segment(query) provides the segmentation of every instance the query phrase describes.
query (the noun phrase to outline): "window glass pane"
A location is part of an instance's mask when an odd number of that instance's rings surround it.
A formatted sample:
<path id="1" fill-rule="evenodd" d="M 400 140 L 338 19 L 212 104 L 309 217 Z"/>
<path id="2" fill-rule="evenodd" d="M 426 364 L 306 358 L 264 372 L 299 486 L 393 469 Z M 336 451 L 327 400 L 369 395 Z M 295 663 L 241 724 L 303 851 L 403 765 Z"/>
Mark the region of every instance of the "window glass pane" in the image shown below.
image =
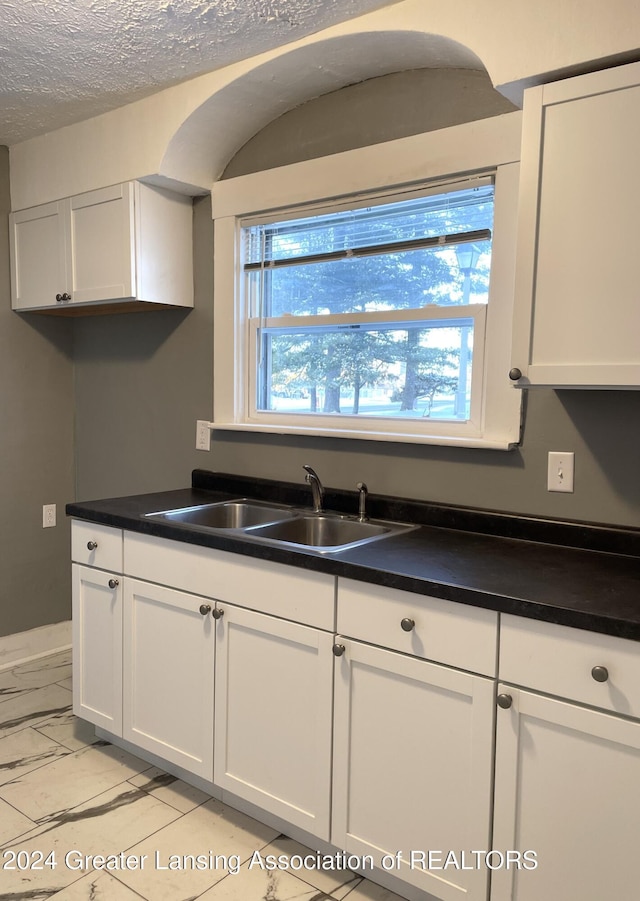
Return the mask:
<path id="1" fill-rule="evenodd" d="M 262 329 L 258 331 L 261 360 L 257 399 L 257 410 L 312 415 L 353 415 L 436 420 L 468 420 L 470 413 L 470 381 L 473 338 L 473 319 L 467 318 L 400 327 L 395 325 L 358 328 Z"/>
<path id="2" fill-rule="evenodd" d="M 249 227 L 244 229 L 244 254 L 246 263 L 277 261 L 302 257 L 315 254 L 349 250 L 426 237 L 437 237 L 493 227 L 493 184 L 444 193 L 356 209 Z"/>
<path id="3" fill-rule="evenodd" d="M 491 251 L 491 241 L 483 241 L 443 247 L 427 248 L 321 262 L 248 272 L 248 296 L 262 297 L 262 315 L 268 317 L 317 315 L 409 309 L 418 309 L 430 304 L 446 305 L 487 302 Z"/>

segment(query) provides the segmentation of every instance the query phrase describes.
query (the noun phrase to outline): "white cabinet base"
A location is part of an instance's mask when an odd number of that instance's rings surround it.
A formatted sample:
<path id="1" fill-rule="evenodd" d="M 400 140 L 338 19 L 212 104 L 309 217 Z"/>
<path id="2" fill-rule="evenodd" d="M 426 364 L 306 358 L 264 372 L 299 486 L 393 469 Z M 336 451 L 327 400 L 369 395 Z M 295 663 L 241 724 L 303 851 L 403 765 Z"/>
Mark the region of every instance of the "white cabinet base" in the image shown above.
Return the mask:
<path id="1" fill-rule="evenodd" d="M 514 868 L 499 870 L 493 873 L 491 901 L 539 901 L 546 898 L 567 901 L 595 901 L 636 898 L 638 893 L 637 842 L 640 831 L 640 723 L 506 686 L 499 689 L 513 698 L 512 708 L 498 710 L 494 836 L 494 848 L 536 852 L 537 869 Z"/>
<path id="2" fill-rule="evenodd" d="M 216 668 L 216 717 L 214 767 L 215 783 L 320 838 L 329 839 L 329 811 L 331 776 L 332 652 L 333 635 L 316 629 L 228 605 L 222 605 L 224 613 L 217 625 L 218 637 Z"/>
<path id="3" fill-rule="evenodd" d="M 421 852 L 440 853 L 442 866 L 449 851 L 490 850 L 494 682 L 488 679 L 338 637 L 347 650 L 336 662 L 332 839 L 349 853 L 372 857 L 374 865 L 379 867 L 385 854 L 392 869 L 408 883 L 445 901 L 486 901 L 489 872 L 484 866 L 470 869 L 439 866 L 434 857 L 431 869 Z"/>
<path id="4" fill-rule="evenodd" d="M 214 624 L 210 615 L 202 615 L 198 610 L 204 599 L 152 584 L 126 578 L 125 583 L 124 618 L 124 665 L 123 738 L 208 780 L 212 780 L 214 642 Z"/>
<path id="5" fill-rule="evenodd" d="M 117 735 L 122 735 L 122 591 L 121 576 L 73 563 L 72 569 L 73 703 L 74 714 Z"/>

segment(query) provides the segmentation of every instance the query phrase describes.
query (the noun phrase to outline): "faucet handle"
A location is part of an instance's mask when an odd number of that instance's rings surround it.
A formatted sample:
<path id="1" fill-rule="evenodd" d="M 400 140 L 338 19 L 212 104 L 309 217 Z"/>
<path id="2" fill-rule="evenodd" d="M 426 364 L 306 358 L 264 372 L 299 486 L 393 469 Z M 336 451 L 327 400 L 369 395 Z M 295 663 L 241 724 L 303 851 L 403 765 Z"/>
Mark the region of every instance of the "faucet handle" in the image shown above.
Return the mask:
<path id="1" fill-rule="evenodd" d="M 360 522 L 364 522 L 368 520 L 368 516 L 366 514 L 366 500 L 368 493 L 368 489 L 366 483 L 362 482 L 358 482 L 356 486 L 359 493 L 359 504 L 358 519 Z"/>

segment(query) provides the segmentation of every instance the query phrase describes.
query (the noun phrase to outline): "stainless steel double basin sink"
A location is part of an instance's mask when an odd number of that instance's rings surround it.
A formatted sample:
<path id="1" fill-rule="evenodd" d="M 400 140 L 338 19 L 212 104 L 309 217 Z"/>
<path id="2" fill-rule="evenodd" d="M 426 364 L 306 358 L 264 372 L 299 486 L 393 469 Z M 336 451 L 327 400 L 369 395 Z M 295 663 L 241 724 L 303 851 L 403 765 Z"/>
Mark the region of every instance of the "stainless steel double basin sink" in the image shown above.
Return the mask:
<path id="1" fill-rule="evenodd" d="M 231 500 L 145 514 L 145 518 L 164 522 L 189 529 L 239 534 L 248 539 L 279 546 L 302 548 L 320 553 L 333 553 L 411 530 L 414 525 L 378 520 L 361 520 L 336 513 L 314 513 L 304 509 L 240 498 Z"/>

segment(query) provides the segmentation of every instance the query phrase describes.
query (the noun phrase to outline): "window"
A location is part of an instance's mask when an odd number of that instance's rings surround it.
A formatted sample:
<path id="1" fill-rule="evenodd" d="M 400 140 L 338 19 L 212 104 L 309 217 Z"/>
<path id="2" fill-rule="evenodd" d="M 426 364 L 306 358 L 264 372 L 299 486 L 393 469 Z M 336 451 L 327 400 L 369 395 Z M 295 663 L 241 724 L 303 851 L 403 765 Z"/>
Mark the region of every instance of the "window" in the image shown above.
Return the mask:
<path id="1" fill-rule="evenodd" d="M 497 208 L 502 198 L 500 166 L 452 179 L 439 179 L 323 200 L 321 180 L 317 198 L 264 212 L 241 212 L 246 189 L 291 171 L 294 181 L 304 170 L 321 172 L 324 160 L 315 161 L 220 183 L 214 189 L 214 214 L 232 199 L 237 214 L 216 218 L 215 427 L 370 438 L 508 447 L 518 438 L 520 396 L 508 382 L 510 324 L 492 329 L 503 336 L 491 336 L 491 324 L 506 313 L 494 283 L 505 266 L 494 261 L 502 246 L 494 238 L 494 223 L 508 219 Z M 496 363 L 501 364 L 507 409 L 489 421 L 500 401 L 494 395 Z M 366 150 L 338 155 L 354 160 Z M 507 343 L 501 353 L 495 351 L 498 339 Z"/>
<path id="2" fill-rule="evenodd" d="M 250 405 L 252 415 L 273 410 L 285 415 L 394 418 L 470 421 L 471 407 L 478 408 L 480 374 L 473 378 L 473 334 L 484 333 L 484 309 L 488 296 L 493 210 L 493 183 L 390 202 L 242 227 L 244 291 L 249 310 L 249 356 L 257 361 Z"/>

